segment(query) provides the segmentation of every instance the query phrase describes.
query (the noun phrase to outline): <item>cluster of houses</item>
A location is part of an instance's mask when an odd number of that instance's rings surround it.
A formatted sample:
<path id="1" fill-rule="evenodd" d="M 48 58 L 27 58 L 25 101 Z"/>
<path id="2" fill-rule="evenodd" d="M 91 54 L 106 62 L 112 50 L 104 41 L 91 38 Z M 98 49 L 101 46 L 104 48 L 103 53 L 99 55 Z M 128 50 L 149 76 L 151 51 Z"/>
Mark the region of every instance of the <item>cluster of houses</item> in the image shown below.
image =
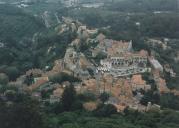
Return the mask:
<path id="1" fill-rule="evenodd" d="M 151 70 L 147 67 L 148 59 L 148 52 L 144 50 L 142 50 L 139 52 L 133 52 L 132 45 L 132 41 L 128 42 L 121 41 L 117 41 L 105 39 L 100 43 L 98 47 L 105 53 L 107 54 L 107 58 L 103 60 L 100 61 L 100 65 L 101 66 L 97 67 L 97 73 L 101 72 L 102 73 L 107 73 L 111 74 L 115 77 L 123 76 L 127 76 L 138 73 L 143 73 Z"/>
<path id="2" fill-rule="evenodd" d="M 73 28 L 72 30 L 78 34 L 78 38 L 71 42 L 71 43 L 67 49 L 64 58 L 59 60 L 55 61 L 54 67 L 49 71 L 43 71 L 39 69 L 35 69 L 29 70 L 26 74 L 26 76 L 33 74 L 34 80 L 31 86 L 26 87 L 33 93 L 32 95 L 36 97 L 40 97 L 41 93 L 39 93 L 35 90 L 41 91 L 46 90 L 44 91 L 53 90 L 49 98 L 50 103 L 59 102 L 63 93 L 65 87 L 72 85 L 67 81 L 59 84 L 50 82 L 50 78 L 57 74 L 64 72 L 78 78 L 82 81 L 72 84 L 76 86 L 75 87 L 77 93 L 81 93 L 90 92 L 99 96 L 100 93 L 106 92 L 110 94 L 110 97 L 106 104 L 113 104 L 119 111 L 123 111 L 127 107 L 129 107 L 140 111 L 144 111 L 149 110 L 149 108 L 155 107 L 160 108 L 156 105 L 153 106 L 150 102 L 147 107 L 140 104 L 140 101 L 143 96 L 140 90 L 147 91 L 151 89 L 151 85 L 149 85 L 147 81 L 144 80 L 142 73 L 149 72 L 153 78 L 155 82 L 160 93 L 167 93 L 171 91 L 167 86 L 166 82 L 160 75 L 164 70 L 169 72 L 172 76 L 176 75 L 171 68 L 167 65 L 163 67 L 158 60 L 153 57 L 149 55 L 147 51 L 143 50 L 137 52 L 133 50 L 132 41 L 117 41 L 110 39 L 106 39 L 103 34 L 99 34 L 95 39 L 90 39 L 91 35 L 96 35 L 99 31 L 96 29 L 91 30 L 84 26 L 79 23 L 74 23 L 71 19 L 65 18 L 64 23 L 60 29 L 56 29 L 61 33 L 70 30 L 69 28 Z M 87 40 L 96 40 L 97 46 L 88 48 L 90 49 L 92 58 L 96 57 L 100 52 L 107 57 L 102 59 L 98 65 L 94 60 L 91 60 L 85 56 L 85 54 L 80 51 L 76 48 L 82 43 L 84 42 L 80 40 L 85 38 Z M 96 108 L 96 103 L 87 103 L 83 106 L 90 109 Z M 25 77 L 25 75 L 16 80 L 16 84 L 22 83 L 22 82 Z M 176 94 L 179 93 L 176 91 L 172 91 Z"/>
<path id="3" fill-rule="evenodd" d="M 97 94 L 106 92 L 106 93 L 110 94 L 110 97 L 108 101 L 106 101 L 106 104 L 111 104 L 115 105 L 118 110 L 118 111 L 122 111 L 127 107 L 134 108 L 140 111 L 142 111 L 146 110 L 146 106 L 144 106 L 140 105 L 140 101 L 143 96 L 140 92 L 140 90 L 142 90 L 147 91 L 151 89 L 151 86 L 147 84 L 147 83 L 142 77 L 142 75 L 138 74 L 134 75 L 130 78 L 131 77 L 126 78 L 120 77 L 116 78 L 111 75 L 103 74 L 105 75 L 101 76 L 99 80 L 95 79 L 90 79 L 83 81 L 83 85 L 81 88 L 81 92 L 85 92 L 85 91 Z M 134 96 L 133 92 L 136 92 L 136 95 Z"/>
<path id="4" fill-rule="evenodd" d="M 149 108 L 140 104 L 140 101 L 144 94 L 140 93 L 141 90 L 147 91 L 151 89 L 151 85 L 148 85 L 146 81 L 143 78 L 141 73 L 157 71 L 162 72 L 163 68 L 161 64 L 153 57 L 150 57 L 147 51 L 143 50 L 138 52 L 134 52 L 132 46 L 132 42 L 116 41 L 107 39 L 103 39 L 99 43 L 96 48 L 100 52 L 106 53 L 107 58 L 100 61 L 100 66 L 96 66 L 91 63 L 86 59 L 84 54 L 76 51 L 71 45 L 67 48 L 65 56 L 63 60 L 54 62 L 56 66 L 51 70 L 45 73 L 39 78 L 35 78 L 35 83 L 28 88 L 37 88 L 39 84 L 42 85 L 41 81 L 42 82 L 49 82 L 48 76 L 51 74 L 53 75 L 55 72 L 60 72 L 66 70 L 72 71 L 71 75 L 73 75 L 83 80 L 81 81 L 83 82 L 75 83 L 74 82 L 77 93 L 81 93 L 90 92 L 98 95 L 101 93 L 106 92 L 110 94 L 110 97 L 106 104 L 111 104 L 115 105 L 118 111 L 122 111 L 127 107 L 129 107 L 141 111 L 145 111 Z M 49 101 L 52 103 L 59 102 L 61 97 L 63 93 L 64 88 L 69 85 L 63 83 L 62 85 L 50 85 L 54 90 L 50 97 Z M 155 80 L 158 88 L 160 92 L 165 91 L 169 91 L 169 89 L 167 88 L 165 80 L 160 77 L 155 76 Z M 86 69 L 93 66 L 95 73 L 92 77 Z M 152 65 L 152 69 L 148 67 L 150 63 Z M 132 94 L 136 91 L 136 95 Z M 93 107 L 95 105 L 90 103 Z"/>

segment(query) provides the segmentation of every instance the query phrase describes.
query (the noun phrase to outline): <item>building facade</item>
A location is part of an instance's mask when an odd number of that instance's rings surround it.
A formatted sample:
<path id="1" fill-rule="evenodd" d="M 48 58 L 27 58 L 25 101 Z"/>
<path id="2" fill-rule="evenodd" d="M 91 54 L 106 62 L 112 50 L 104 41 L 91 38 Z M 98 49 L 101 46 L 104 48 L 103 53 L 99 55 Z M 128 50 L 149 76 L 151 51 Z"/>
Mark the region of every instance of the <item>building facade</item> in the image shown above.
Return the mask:
<path id="1" fill-rule="evenodd" d="M 107 56 L 107 58 L 103 60 L 100 61 L 100 66 L 97 67 L 97 73 L 101 72 L 104 73 L 108 73 L 114 76 L 115 77 L 122 76 L 126 76 L 138 73 L 143 73 L 147 71 L 148 71 L 147 65 L 148 61 L 148 52 L 144 50 L 142 50 L 138 52 L 133 52 L 132 49 L 132 41 L 128 42 L 121 41 L 117 41 L 106 39 L 102 42 L 101 42 L 99 46 L 102 48 L 103 48 L 103 52 L 106 52 Z"/>

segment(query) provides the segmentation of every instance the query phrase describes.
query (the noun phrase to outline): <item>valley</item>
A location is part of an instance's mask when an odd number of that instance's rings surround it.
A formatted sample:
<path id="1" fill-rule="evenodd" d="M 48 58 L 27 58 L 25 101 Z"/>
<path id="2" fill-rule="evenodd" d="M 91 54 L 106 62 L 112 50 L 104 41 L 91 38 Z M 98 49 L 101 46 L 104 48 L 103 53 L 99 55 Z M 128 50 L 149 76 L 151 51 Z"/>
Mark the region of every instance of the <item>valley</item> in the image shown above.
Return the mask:
<path id="1" fill-rule="evenodd" d="M 2 128 L 71 128 L 106 128 L 171 128 L 178 128 L 179 92 L 179 52 L 179 13 L 177 0 L 152 0 L 148 1 L 144 0 L 105 0 L 101 2 L 100 0 L 65 0 L 0 0 L 0 88 L 0 124 L 2 124 Z"/>

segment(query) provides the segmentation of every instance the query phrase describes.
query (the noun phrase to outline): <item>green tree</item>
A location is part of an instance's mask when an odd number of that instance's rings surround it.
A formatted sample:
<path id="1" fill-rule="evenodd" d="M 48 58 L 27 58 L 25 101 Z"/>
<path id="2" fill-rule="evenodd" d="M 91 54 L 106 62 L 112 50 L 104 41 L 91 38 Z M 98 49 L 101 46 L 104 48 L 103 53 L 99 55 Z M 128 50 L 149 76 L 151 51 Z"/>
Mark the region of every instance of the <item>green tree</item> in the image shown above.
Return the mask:
<path id="1" fill-rule="evenodd" d="M 105 92 L 101 94 L 99 98 L 100 98 L 100 99 L 103 103 L 103 105 L 105 101 L 106 102 L 109 98 L 109 94 Z"/>
<path id="2" fill-rule="evenodd" d="M 77 78 L 72 76 L 65 73 L 61 73 L 57 74 L 50 78 L 50 81 L 54 83 L 60 83 L 60 84 L 65 81 L 73 82 L 77 82 L 81 81 Z"/>
<path id="3" fill-rule="evenodd" d="M 153 102 L 151 103 L 159 104 L 160 102 L 160 96 L 158 92 L 151 90 L 150 90 L 146 92 L 145 93 L 140 102 L 141 104 L 146 105 L 149 103 L 147 102 Z"/>
<path id="4" fill-rule="evenodd" d="M 8 83 L 9 79 L 7 75 L 3 73 L 0 73 L 0 84 L 5 85 Z"/>
<path id="5" fill-rule="evenodd" d="M 168 94 L 162 94 L 160 98 L 160 102 L 161 106 L 165 108 L 169 108 L 177 110 L 179 110 L 179 96 L 175 96 L 175 95 L 171 93 L 166 93 Z"/>
<path id="6" fill-rule="evenodd" d="M 98 107 L 94 112 L 95 115 L 101 117 L 107 117 L 113 114 L 117 113 L 117 111 L 116 107 L 110 104 L 104 105 L 105 104 L 98 106 Z"/>
<path id="7" fill-rule="evenodd" d="M 76 92 L 73 85 L 69 85 L 71 86 L 66 86 L 66 87 L 62 96 L 62 100 L 61 98 L 62 102 L 62 105 L 64 110 L 66 111 L 70 111 L 72 109 L 72 105 L 75 103 L 76 97 Z"/>
<path id="8" fill-rule="evenodd" d="M 34 79 L 32 72 L 30 75 L 26 75 L 26 77 L 24 83 L 28 85 L 28 86 L 32 84 Z"/>
<path id="9" fill-rule="evenodd" d="M 9 67 L 6 69 L 6 73 L 9 77 L 9 80 L 13 81 L 17 79 L 16 78 L 20 75 L 20 71 L 15 67 Z"/>
<path id="10" fill-rule="evenodd" d="M 31 99 L 28 95 L 24 94 L 20 94 L 19 92 L 15 92 L 10 94 L 8 94 L 5 100 L 0 100 L 0 123 L 2 128 L 41 128 L 43 127 L 43 123 L 40 108 L 39 103 L 36 101 Z M 7 104 L 6 100 L 10 101 L 11 101 L 11 104 Z"/>

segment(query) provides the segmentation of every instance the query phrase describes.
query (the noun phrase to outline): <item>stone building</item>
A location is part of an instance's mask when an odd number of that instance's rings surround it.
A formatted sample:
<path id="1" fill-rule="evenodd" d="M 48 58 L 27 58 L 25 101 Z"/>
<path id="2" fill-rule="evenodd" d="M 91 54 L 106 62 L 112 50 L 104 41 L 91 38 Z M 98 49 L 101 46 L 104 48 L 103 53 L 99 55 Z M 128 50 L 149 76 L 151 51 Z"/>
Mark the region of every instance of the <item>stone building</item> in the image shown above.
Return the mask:
<path id="1" fill-rule="evenodd" d="M 101 52 L 103 52 L 107 54 L 107 58 L 103 60 L 100 61 L 100 65 L 101 66 L 97 67 L 97 73 L 100 72 L 108 73 L 116 77 L 121 76 L 126 76 L 138 73 L 142 73 L 148 71 L 147 65 L 148 61 L 148 52 L 144 50 L 142 50 L 138 52 L 133 52 L 132 47 L 132 41 L 127 42 L 123 41 L 117 41 L 109 39 L 103 39 L 96 48 L 101 49 Z"/>
<path id="2" fill-rule="evenodd" d="M 158 60 L 157 61 L 154 57 L 150 57 L 149 60 L 150 63 L 155 70 L 160 70 L 158 71 L 163 72 L 163 67 Z"/>
<path id="3" fill-rule="evenodd" d="M 131 79 L 131 86 L 133 91 L 142 89 L 146 91 L 151 89 L 151 86 L 146 84 L 146 81 L 142 79 L 142 75 L 133 75 Z"/>
<path id="4" fill-rule="evenodd" d="M 148 53 L 146 51 L 142 50 L 138 53 L 132 53 L 128 52 L 126 53 L 122 53 L 118 55 L 114 56 L 111 56 L 111 62 L 113 66 L 122 67 L 135 66 L 133 65 L 138 66 L 145 67 L 147 63 L 148 59 L 147 61 L 148 57 Z"/>

